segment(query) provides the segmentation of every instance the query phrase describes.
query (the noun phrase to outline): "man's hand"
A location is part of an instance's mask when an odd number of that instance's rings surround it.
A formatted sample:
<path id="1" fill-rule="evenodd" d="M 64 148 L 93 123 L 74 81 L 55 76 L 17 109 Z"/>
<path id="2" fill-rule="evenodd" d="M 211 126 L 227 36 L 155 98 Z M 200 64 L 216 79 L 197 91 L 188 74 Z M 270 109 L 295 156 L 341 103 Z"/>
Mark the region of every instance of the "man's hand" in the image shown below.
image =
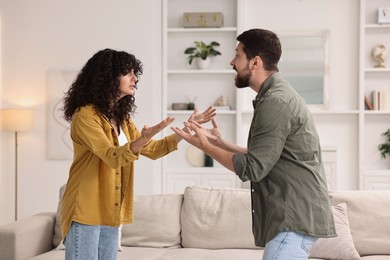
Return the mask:
<path id="1" fill-rule="evenodd" d="M 193 145 L 206 152 L 206 150 L 212 146 L 212 145 L 209 141 L 207 135 L 207 131 L 205 128 L 201 127 L 201 125 L 192 121 L 192 123 L 186 122 L 184 123 L 185 127 L 186 128 L 190 130 L 191 131 L 184 130 L 177 127 L 171 127 L 172 130 L 178 135 L 189 143 Z M 194 134 L 191 133 L 194 132 Z"/>
<path id="2" fill-rule="evenodd" d="M 218 147 L 212 143 L 216 140 L 221 141 L 221 136 L 218 127 L 214 119 L 212 119 L 213 127 L 212 129 L 207 129 L 203 127 L 199 124 L 193 121 L 184 123 L 186 129 L 190 130 L 187 132 L 177 127 L 170 127 L 174 132 L 189 143 L 198 148 L 207 154 L 215 159 L 221 164 L 228 169 L 234 172 L 233 157 L 234 153 L 229 149 L 226 150 L 224 147 Z M 209 142 L 213 139 L 214 141 Z"/>
<path id="3" fill-rule="evenodd" d="M 216 109 L 210 106 L 204 112 L 200 113 L 199 114 L 199 109 L 195 108 L 193 112 L 188 119 L 187 123 L 188 122 L 192 121 L 200 124 L 206 123 L 213 119 L 216 114 Z M 184 127 L 182 130 L 187 133 L 190 133 L 190 129 L 188 127 L 184 126 Z M 176 133 L 176 139 L 179 143 L 182 139 L 182 137 Z"/>
<path id="4" fill-rule="evenodd" d="M 216 114 L 216 109 L 210 106 L 204 112 L 200 113 L 198 108 L 195 108 L 194 111 L 189 118 L 188 121 L 192 120 L 200 124 L 206 123 L 213 119 Z"/>
<path id="5" fill-rule="evenodd" d="M 246 154 L 248 153 L 248 149 L 246 147 L 242 147 L 230 142 L 223 140 L 221 133 L 217 124 L 214 118 L 213 117 L 212 122 L 213 128 L 205 128 L 203 127 L 199 124 L 191 120 L 190 121 L 191 124 L 195 125 L 198 129 L 198 134 L 201 130 L 211 144 L 224 150 L 229 151 L 235 153 L 239 152 L 240 153 Z M 187 127 L 188 129 L 187 133 L 190 133 L 191 129 Z"/>

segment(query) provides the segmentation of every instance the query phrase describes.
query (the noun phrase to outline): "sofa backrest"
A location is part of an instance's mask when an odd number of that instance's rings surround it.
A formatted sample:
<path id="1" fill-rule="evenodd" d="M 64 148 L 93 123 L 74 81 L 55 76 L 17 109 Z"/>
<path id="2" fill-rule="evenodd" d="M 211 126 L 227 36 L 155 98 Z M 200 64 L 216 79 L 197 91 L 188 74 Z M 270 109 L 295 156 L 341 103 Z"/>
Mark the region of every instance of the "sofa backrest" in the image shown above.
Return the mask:
<path id="1" fill-rule="evenodd" d="M 230 248 L 257 248 L 254 243 L 254 239 L 252 234 L 251 215 L 251 206 L 250 191 L 246 189 L 216 188 L 197 187 L 186 187 L 184 194 L 184 200 L 181 213 L 182 237 L 182 247 L 213 249 Z"/>
<path id="2" fill-rule="evenodd" d="M 213 249 L 222 248 L 255 248 L 251 227 L 251 207 L 250 190 L 244 189 L 193 187 L 187 187 L 184 194 L 167 194 L 135 196 L 135 210 L 134 223 L 122 227 L 122 245 L 129 246 L 168 247 L 177 247 L 181 245 L 185 247 Z M 355 248 L 361 256 L 376 254 L 390 255 L 390 191 L 350 190 L 352 191 L 330 191 L 329 195 L 332 205 L 336 205 L 346 202 L 349 222 Z M 62 185 L 60 191 L 53 242 L 54 246 L 58 246 L 61 241 L 60 221 L 59 210 L 61 206 L 61 199 L 66 185 Z"/>
<path id="3" fill-rule="evenodd" d="M 356 249 L 359 253 L 362 256 L 374 254 L 390 254 L 390 191 L 366 190 L 353 190 L 349 191 L 330 191 L 329 195 L 332 205 L 335 205 L 344 202 L 347 204 L 348 217 L 354 244 Z"/>
<path id="4" fill-rule="evenodd" d="M 121 240 L 122 246 L 156 247 L 162 248 L 171 247 L 180 247 L 181 238 L 180 235 L 181 230 L 180 221 L 180 215 L 183 199 L 183 194 L 161 194 L 159 195 L 149 195 L 135 196 L 134 203 L 134 224 L 125 224 L 122 228 L 122 236 Z"/>

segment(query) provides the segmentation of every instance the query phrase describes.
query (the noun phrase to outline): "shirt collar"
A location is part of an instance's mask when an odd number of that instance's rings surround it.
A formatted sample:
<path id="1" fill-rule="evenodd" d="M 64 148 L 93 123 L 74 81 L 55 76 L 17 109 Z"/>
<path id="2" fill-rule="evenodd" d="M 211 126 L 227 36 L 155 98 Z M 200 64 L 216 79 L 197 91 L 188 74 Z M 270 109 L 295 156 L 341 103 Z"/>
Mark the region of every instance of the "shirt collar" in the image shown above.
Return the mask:
<path id="1" fill-rule="evenodd" d="M 272 87 L 274 83 L 279 81 L 283 79 L 281 74 L 279 72 L 275 72 L 277 73 L 274 73 L 265 80 L 262 84 L 259 92 L 256 96 L 254 100 L 252 102 L 254 109 L 256 105 L 260 100 L 265 93 Z"/>

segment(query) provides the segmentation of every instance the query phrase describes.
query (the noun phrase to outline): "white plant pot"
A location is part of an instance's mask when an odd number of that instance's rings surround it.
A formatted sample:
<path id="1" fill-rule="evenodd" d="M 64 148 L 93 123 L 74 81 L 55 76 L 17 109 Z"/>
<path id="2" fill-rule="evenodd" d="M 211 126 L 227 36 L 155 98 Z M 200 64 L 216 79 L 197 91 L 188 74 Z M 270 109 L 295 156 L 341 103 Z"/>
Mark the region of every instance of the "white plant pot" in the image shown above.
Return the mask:
<path id="1" fill-rule="evenodd" d="M 211 60 L 208 56 L 205 60 L 200 58 L 197 59 L 197 67 L 200 69 L 206 69 L 210 67 L 210 64 Z"/>

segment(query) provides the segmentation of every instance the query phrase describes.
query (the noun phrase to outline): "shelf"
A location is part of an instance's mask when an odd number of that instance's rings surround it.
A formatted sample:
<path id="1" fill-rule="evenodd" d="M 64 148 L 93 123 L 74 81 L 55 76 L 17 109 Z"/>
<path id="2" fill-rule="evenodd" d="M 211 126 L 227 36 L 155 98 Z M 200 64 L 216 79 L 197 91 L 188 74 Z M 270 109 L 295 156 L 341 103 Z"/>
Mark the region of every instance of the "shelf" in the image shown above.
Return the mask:
<path id="1" fill-rule="evenodd" d="M 215 32 L 236 32 L 238 28 L 234 27 L 222 27 L 220 28 L 169 28 L 168 27 L 167 32 L 172 33 L 194 33 Z"/>
<path id="2" fill-rule="evenodd" d="M 390 177 L 390 169 L 365 169 L 364 171 L 366 176 L 381 176 Z"/>
<path id="3" fill-rule="evenodd" d="M 390 24 L 366 24 L 365 27 L 367 29 L 390 29 Z"/>
<path id="4" fill-rule="evenodd" d="M 358 115 L 359 113 L 359 111 L 357 110 L 342 110 L 338 111 L 324 110 L 313 110 L 310 112 L 314 115 Z M 249 114 L 247 115 L 253 114 L 253 111 L 251 111 L 245 110 L 247 111 L 242 111 L 243 114 Z"/>
<path id="5" fill-rule="evenodd" d="M 366 115 L 390 115 L 390 110 L 383 111 L 377 110 L 365 110 L 364 113 Z"/>
<path id="6" fill-rule="evenodd" d="M 213 69 L 207 70 L 187 70 L 183 69 L 185 70 L 168 70 L 167 73 L 170 74 L 235 74 L 236 72 L 235 70 L 231 69 L 223 69 L 217 70 Z"/>
<path id="7" fill-rule="evenodd" d="M 167 113 L 171 115 L 188 115 L 192 114 L 193 111 L 191 110 L 168 110 Z M 233 115 L 237 114 L 236 110 L 218 110 L 217 108 L 216 113 L 222 115 L 220 114 L 229 115 Z"/>
<path id="8" fill-rule="evenodd" d="M 167 173 L 178 173 L 183 174 L 187 173 L 214 174 L 223 174 L 230 173 L 232 172 L 227 169 L 222 167 L 176 167 L 172 168 L 168 167 L 163 170 Z"/>
<path id="9" fill-rule="evenodd" d="M 188 44 L 196 39 L 206 41 L 218 41 L 220 45 L 219 52 L 224 53 L 230 53 L 233 57 L 237 42 L 236 38 L 240 29 L 238 25 L 241 24 L 237 7 L 241 6 L 241 0 L 231 0 L 201 1 L 191 0 L 187 1 L 177 0 L 164 0 L 162 18 L 162 57 L 163 67 L 162 98 L 163 102 L 162 117 L 172 116 L 180 119 L 187 118 L 194 112 L 190 110 L 172 110 L 171 104 L 188 96 L 198 96 L 202 99 L 195 103 L 201 109 L 215 103 L 216 99 L 225 95 L 232 110 L 221 108 L 215 112 L 221 117 L 221 123 L 226 132 L 224 136 L 231 140 L 236 140 L 241 134 L 242 128 L 238 127 L 241 109 L 233 79 L 236 73 L 229 64 L 231 57 L 223 55 L 214 61 L 209 69 L 196 69 L 196 64 L 190 65 L 183 60 L 183 52 Z M 216 161 L 213 167 L 196 167 L 184 162 L 188 157 L 185 149 L 180 149 L 172 159 L 170 156 L 162 158 L 162 185 L 163 193 L 178 192 L 183 193 L 185 186 L 198 185 L 237 188 L 241 187 L 241 182 L 237 182 L 236 176 Z M 207 12 L 218 10 L 224 14 L 225 26 L 216 28 L 184 28 L 180 21 L 184 12 L 195 12 L 200 10 Z"/>
<path id="10" fill-rule="evenodd" d="M 371 73 L 373 72 L 376 73 L 390 72 L 390 68 L 368 68 L 364 69 L 364 72 Z"/>
<path id="11" fill-rule="evenodd" d="M 358 115 L 359 113 L 359 111 L 357 110 L 333 110 L 314 110 L 310 112 L 314 115 Z"/>
<path id="12" fill-rule="evenodd" d="M 364 189 L 390 189 L 390 171 L 388 161 L 379 159 L 377 147 L 383 140 L 381 134 L 388 126 L 390 111 L 387 106 L 383 106 L 388 110 L 365 110 L 359 100 L 360 107 L 359 114 L 359 134 L 359 165 L 360 172 L 359 177 L 359 188 Z M 390 30 L 390 24 L 376 24 L 378 16 L 377 10 L 388 0 L 360 0 L 361 7 L 360 22 L 361 25 L 359 54 L 360 58 L 359 81 L 359 99 L 364 96 L 372 100 L 368 93 L 374 90 L 383 91 L 388 88 L 390 76 L 390 69 L 388 65 L 386 68 L 380 68 L 370 67 L 370 63 L 374 65 L 370 50 L 370 46 L 375 46 L 375 44 L 381 43 L 386 45 L 389 40 Z M 386 105 L 386 100 L 382 103 Z"/>

